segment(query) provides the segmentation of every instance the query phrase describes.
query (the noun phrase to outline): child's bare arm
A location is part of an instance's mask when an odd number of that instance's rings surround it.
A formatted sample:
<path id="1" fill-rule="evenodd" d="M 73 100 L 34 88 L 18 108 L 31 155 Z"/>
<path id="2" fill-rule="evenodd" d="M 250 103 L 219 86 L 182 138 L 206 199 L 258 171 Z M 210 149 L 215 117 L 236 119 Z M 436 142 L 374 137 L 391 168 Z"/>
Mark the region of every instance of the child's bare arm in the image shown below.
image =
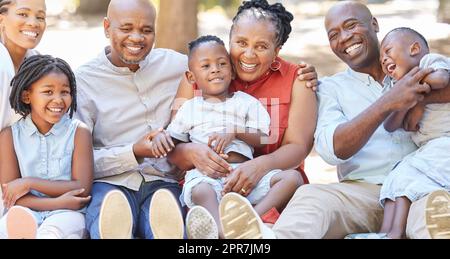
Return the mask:
<path id="1" fill-rule="evenodd" d="M 18 200 L 16 204 L 17 205 L 29 208 L 29 209 L 37 211 L 51 211 L 53 210 L 62 209 L 57 200 L 57 198 L 48 198 L 38 197 L 31 194 L 28 194 Z"/>
<path id="2" fill-rule="evenodd" d="M 384 127 L 386 131 L 391 132 L 403 127 L 403 122 L 405 118 L 408 111 L 409 110 L 405 110 L 403 111 L 398 111 L 391 113 L 385 121 L 384 123 Z"/>
<path id="3" fill-rule="evenodd" d="M 77 210 L 81 209 L 87 205 L 91 198 L 90 196 L 86 197 L 80 197 L 84 190 L 80 189 L 68 192 L 60 196 L 55 198 L 39 197 L 29 194 L 23 197 L 17 201 L 17 205 L 23 206 L 31 209 L 37 211 L 50 211 L 54 210 L 63 209 Z"/>
<path id="4" fill-rule="evenodd" d="M 168 153 L 172 151 L 175 147 L 176 140 L 172 139 L 172 138 L 168 132 L 163 130 L 163 131 L 152 137 L 151 141 L 152 143 L 152 152 L 154 156 L 154 157 L 159 158 L 166 157 Z"/>
<path id="5" fill-rule="evenodd" d="M 450 80 L 450 76 L 449 71 L 448 71 L 444 69 L 437 69 L 437 70 L 433 72 L 426 76 L 423 80 L 423 82 L 429 84 L 432 90 L 434 90 L 441 89 L 446 87 L 449 86 Z"/>
<path id="6" fill-rule="evenodd" d="M 268 136 L 261 131 L 262 130 L 258 130 L 247 128 L 244 129 L 240 131 L 237 131 L 236 138 L 241 140 L 255 148 L 260 148 L 266 145 L 262 143 L 262 138 L 266 137 Z"/>

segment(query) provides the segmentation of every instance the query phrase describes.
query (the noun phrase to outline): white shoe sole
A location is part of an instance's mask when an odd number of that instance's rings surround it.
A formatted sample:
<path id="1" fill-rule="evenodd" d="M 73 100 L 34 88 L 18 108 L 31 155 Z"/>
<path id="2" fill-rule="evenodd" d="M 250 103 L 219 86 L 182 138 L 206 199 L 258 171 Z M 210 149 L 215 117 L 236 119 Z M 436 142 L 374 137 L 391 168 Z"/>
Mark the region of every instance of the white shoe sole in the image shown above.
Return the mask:
<path id="1" fill-rule="evenodd" d="M 114 190 L 108 193 L 107 193 L 103 200 L 99 216 L 99 230 L 101 239 L 128 239 L 132 238 L 132 231 L 133 221 L 131 208 L 128 201 L 122 191 Z"/>
<path id="2" fill-rule="evenodd" d="M 427 199 L 426 210 L 426 225 L 432 239 L 450 239 L 450 194 L 444 190 L 440 190 L 431 193 Z"/>
<path id="3" fill-rule="evenodd" d="M 36 220 L 30 212 L 24 208 L 19 206 L 13 206 L 8 212 L 6 218 L 7 229 L 8 239 L 35 239 L 37 232 L 37 225 Z"/>
<path id="4" fill-rule="evenodd" d="M 259 239 L 263 238 L 262 231 L 262 222 L 258 214 L 254 210 L 249 201 L 243 197 L 235 193 L 227 193 L 222 199 L 220 203 L 219 210 L 223 232 L 226 239 Z"/>
<path id="5" fill-rule="evenodd" d="M 196 206 L 189 210 L 186 219 L 186 226 L 188 239 L 218 239 L 218 228 L 216 223 L 212 215 L 204 207 Z"/>
<path id="6" fill-rule="evenodd" d="M 150 224 L 153 235 L 155 239 L 184 239 L 184 224 L 182 215 L 178 204 L 173 194 L 168 190 L 164 189 L 160 189 L 154 193 L 151 202 L 149 211 L 150 219 Z"/>

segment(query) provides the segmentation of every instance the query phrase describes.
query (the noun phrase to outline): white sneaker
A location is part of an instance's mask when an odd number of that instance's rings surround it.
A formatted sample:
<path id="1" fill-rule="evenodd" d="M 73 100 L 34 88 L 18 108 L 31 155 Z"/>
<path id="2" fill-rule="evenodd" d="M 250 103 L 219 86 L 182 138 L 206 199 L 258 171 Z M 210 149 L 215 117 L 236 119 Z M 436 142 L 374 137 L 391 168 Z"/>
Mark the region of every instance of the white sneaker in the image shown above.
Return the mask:
<path id="1" fill-rule="evenodd" d="M 13 206 L 8 212 L 6 216 L 6 222 L 8 239 L 35 239 L 37 231 L 37 223 L 35 218 L 30 212 L 30 211 L 23 207 L 19 206 Z"/>
<path id="2" fill-rule="evenodd" d="M 188 239 L 218 239 L 218 228 L 216 223 L 212 215 L 204 207 L 200 206 L 196 206 L 189 210 L 186 219 L 186 223 L 187 233 Z"/>
<path id="3" fill-rule="evenodd" d="M 221 223 L 225 238 L 228 239 L 276 239 L 275 235 L 273 231 L 263 223 L 260 217 L 253 208 L 253 207 L 247 199 L 236 193 L 228 193 L 221 199 L 219 210 Z"/>
<path id="4" fill-rule="evenodd" d="M 447 191 L 443 190 L 439 190 L 433 192 L 428 196 L 425 215 L 427 228 L 429 232 L 432 239 L 450 239 L 450 195 Z"/>
<path id="5" fill-rule="evenodd" d="M 132 239 L 132 234 L 133 220 L 131 208 L 128 201 L 122 191 L 114 190 L 107 193 L 104 198 L 102 204 L 100 211 L 99 218 L 99 231 L 101 239 Z"/>
<path id="6" fill-rule="evenodd" d="M 176 199 L 170 191 L 166 189 L 160 189 L 154 193 L 151 202 L 149 211 L 150 219 L 150 224 L 153 235 L 155 239 L 184 239 L 184 224 L 182 214 Z"/>

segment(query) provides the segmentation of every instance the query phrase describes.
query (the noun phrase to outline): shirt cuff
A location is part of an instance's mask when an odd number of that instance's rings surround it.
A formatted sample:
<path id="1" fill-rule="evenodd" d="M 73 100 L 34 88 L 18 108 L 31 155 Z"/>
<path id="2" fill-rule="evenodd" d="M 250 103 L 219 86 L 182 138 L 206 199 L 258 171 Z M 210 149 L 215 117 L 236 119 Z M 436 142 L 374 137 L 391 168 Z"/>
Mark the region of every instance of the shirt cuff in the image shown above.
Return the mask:
<path id="1" fill-rule="evenodd" d="M 324 160 L 329 164 L 334 166 L 345 163 L 346 162 L 352 158 L 350 158 L 346 160 L 344 160 L 337 157 L 334 151 L 334 135 L 338 125 L 333 125 L 335 126 L 329 126 L 324 129 L 320 132 L 316 138 L 316 150 L 322 158 Z"/>

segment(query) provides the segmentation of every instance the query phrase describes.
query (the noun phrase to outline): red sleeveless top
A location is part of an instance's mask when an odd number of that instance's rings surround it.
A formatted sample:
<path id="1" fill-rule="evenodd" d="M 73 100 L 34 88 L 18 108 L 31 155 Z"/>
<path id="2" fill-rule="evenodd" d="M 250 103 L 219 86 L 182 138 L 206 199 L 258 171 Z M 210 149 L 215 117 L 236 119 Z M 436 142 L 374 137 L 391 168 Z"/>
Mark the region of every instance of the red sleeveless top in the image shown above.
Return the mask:
<path id="1" fill-rule="evenodd" d="M 255 149 L 255 157 L 271 153 L 277 150 L 282 145 L 282 141 L 287 127 L 288 127 L 289 112 L 291 101 L 292 91 L 293 85 L 297 77 L 297 73 L 299 68 L 297 65 L 287 62 L 280 58 L 276 58 L 281 64 L 279 71 L 268 70 L 270 71 L 255 82 L 244 82 L 239 79 L 233 80 L 230 86 L 230 92 L 241 91 L 246 93 L 260 100 L 260 101 L 267 110 L 271 118 L 270 135 L 268 144 L 262 148 Z M 309 182 L 303 170 L 304 166 L 303 162 L 299 169 L 306 184 Z"/>
<path id="2" fill-rule="evenodd" d="M 258 99 L 263 105 L 269 113 L 271 120 L 269 142 L 264 148 L 255 149 L 254 157 L 262 155 L 269 154 L 275 151 L 281 146 L 285 131 L 288 126 L 289 112 L 293 85 L 297 77 L 298 66 L 287 62 L 280 58 L 277 58 L 281 65 L 279 70 L 275 71 L 270 70 L 259 79 L 253 82 L 245 82 L 239 79 L 232 80 L 229 90 L 231 92 L 242 91 Z M 301 173 L 305 183 L 309 183 L 306 175 L 304 172 L 304 163 L 297 169 Z M 196 85 L 194 85 L 194 89 L 198 89 Z"/>

